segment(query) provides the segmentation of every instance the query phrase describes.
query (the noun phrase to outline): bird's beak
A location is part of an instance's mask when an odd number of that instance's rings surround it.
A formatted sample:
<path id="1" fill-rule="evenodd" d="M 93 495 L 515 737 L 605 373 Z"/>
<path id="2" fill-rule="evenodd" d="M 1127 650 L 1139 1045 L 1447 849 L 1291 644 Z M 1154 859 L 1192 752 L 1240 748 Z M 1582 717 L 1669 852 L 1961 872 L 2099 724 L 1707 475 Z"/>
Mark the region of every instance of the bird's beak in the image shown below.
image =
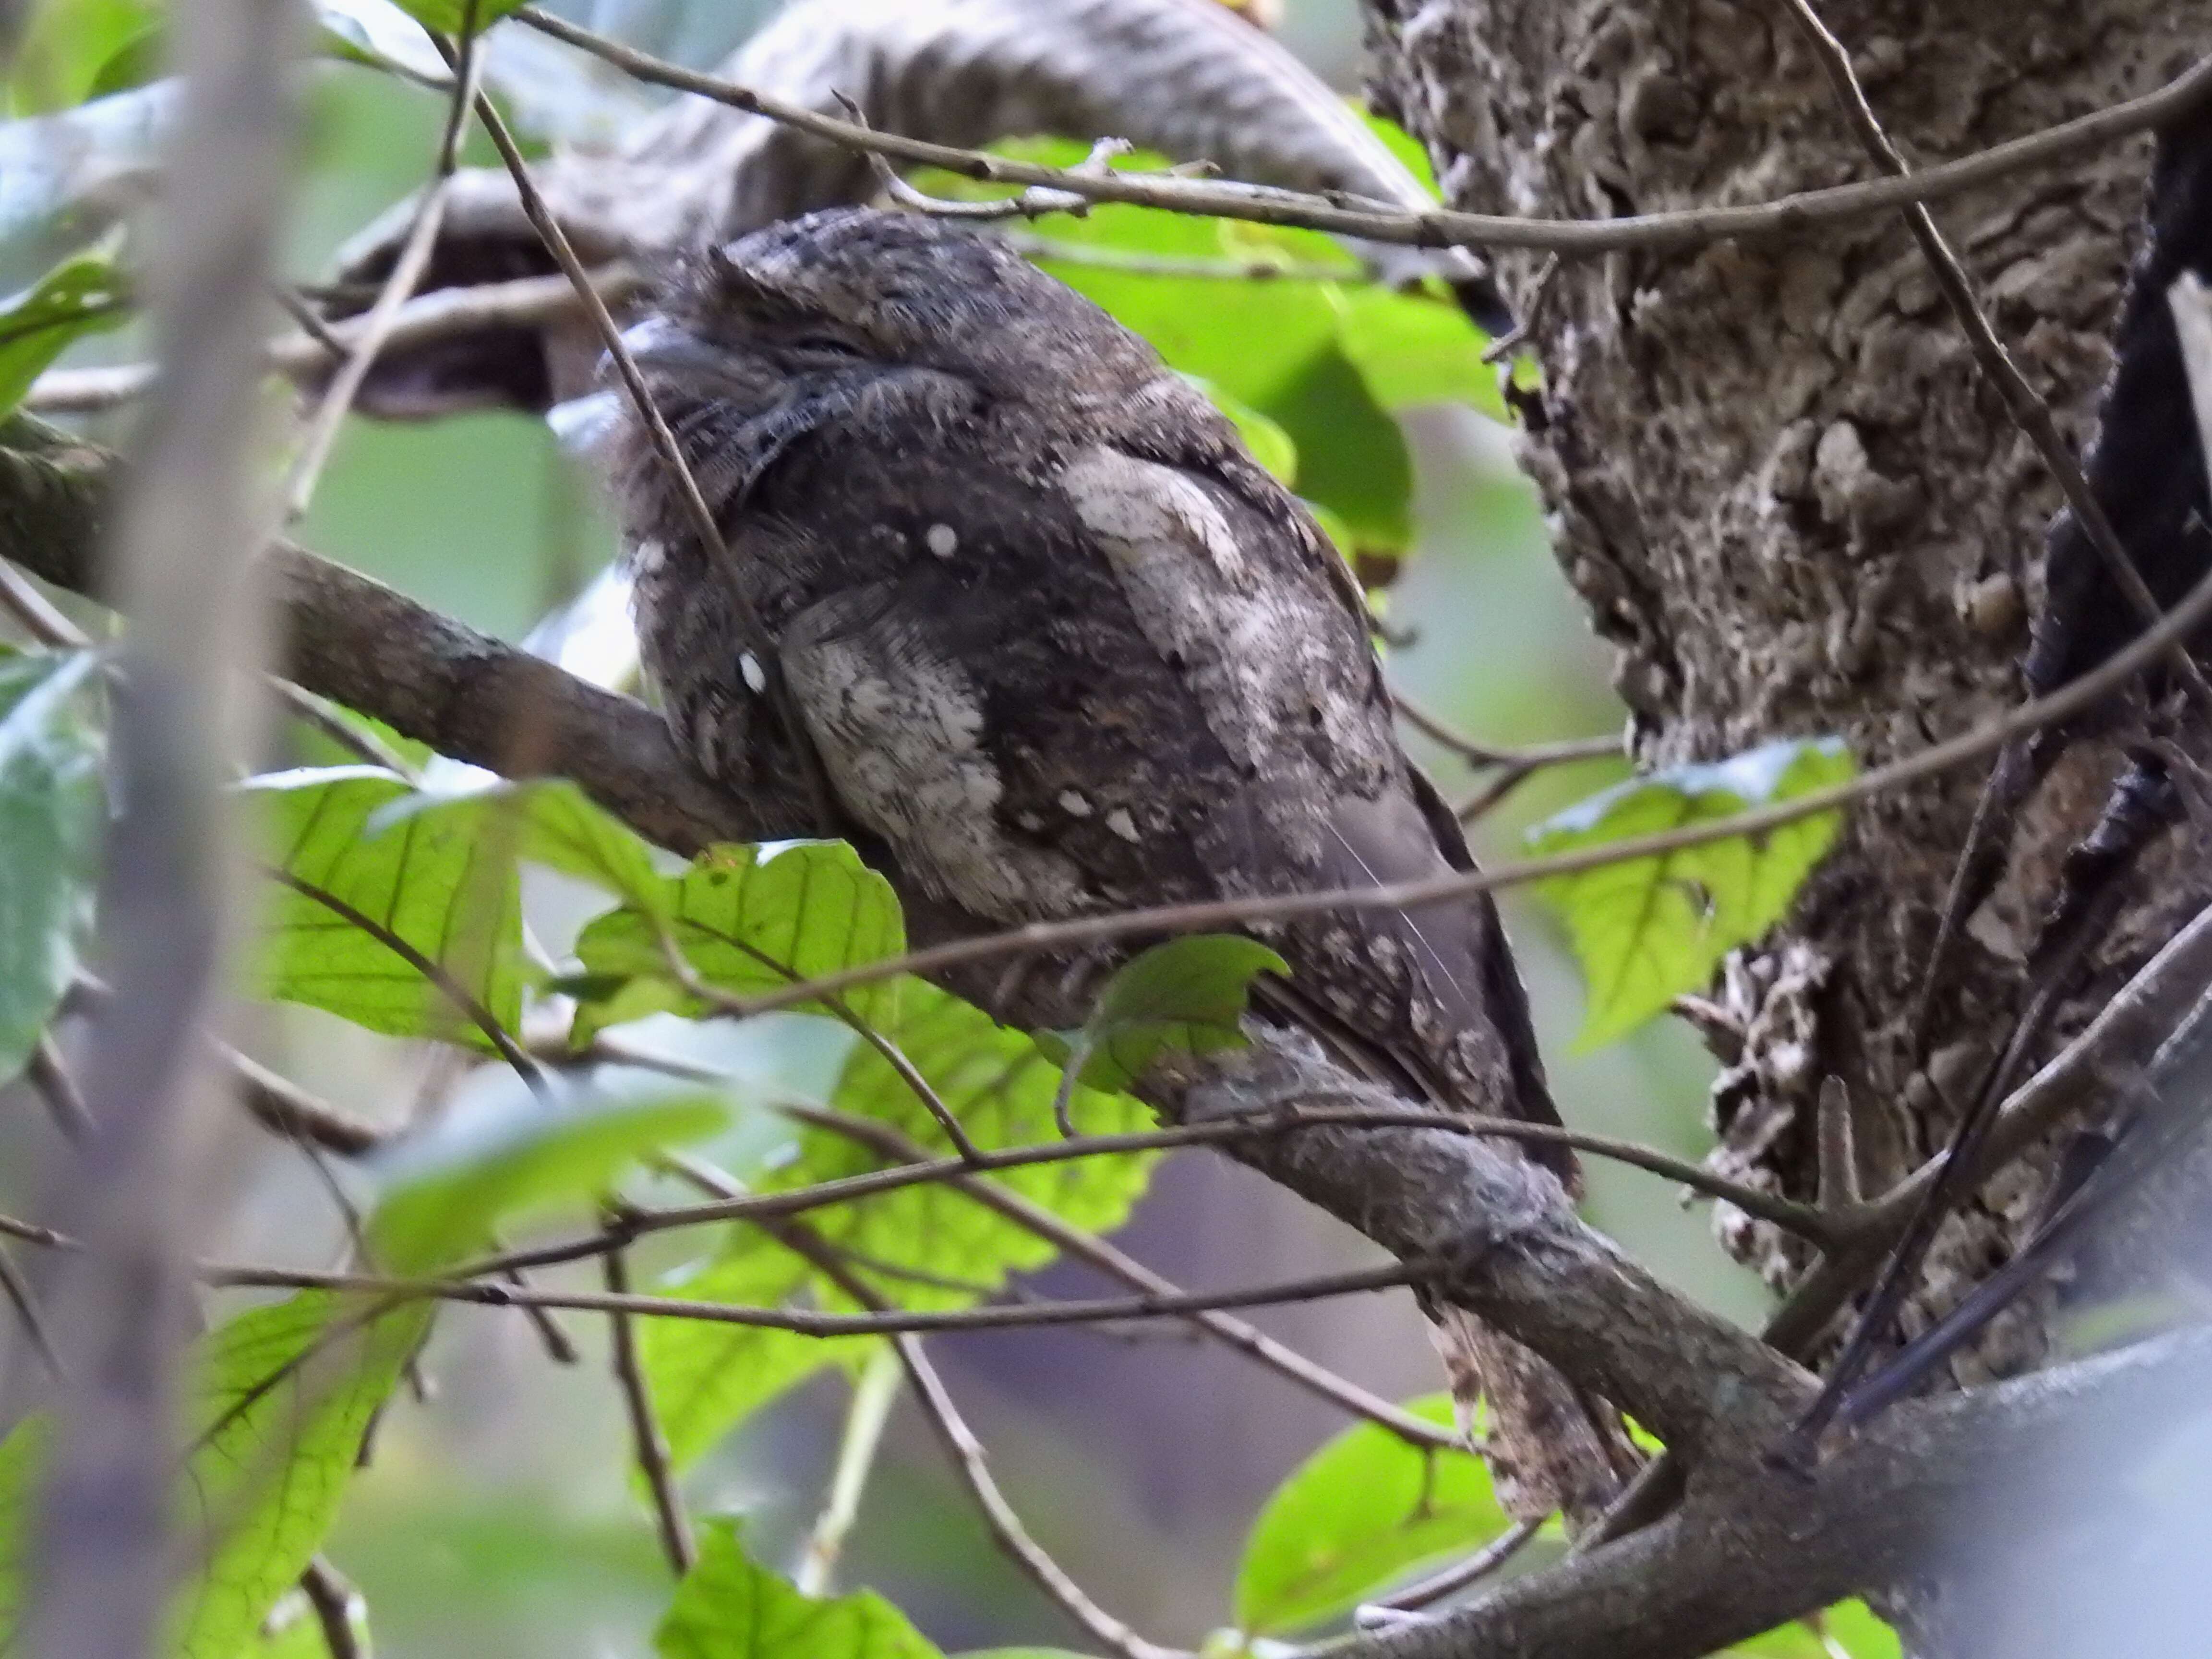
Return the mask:
<path id="1" fill-rule="evenodd" d="M 620 337 L 639 368 L 656 370 L 682 380 L 695 381 L 716 378 L 727 368 L 726 355 L 665 318 L 652 318 L 629 327 Z"/>

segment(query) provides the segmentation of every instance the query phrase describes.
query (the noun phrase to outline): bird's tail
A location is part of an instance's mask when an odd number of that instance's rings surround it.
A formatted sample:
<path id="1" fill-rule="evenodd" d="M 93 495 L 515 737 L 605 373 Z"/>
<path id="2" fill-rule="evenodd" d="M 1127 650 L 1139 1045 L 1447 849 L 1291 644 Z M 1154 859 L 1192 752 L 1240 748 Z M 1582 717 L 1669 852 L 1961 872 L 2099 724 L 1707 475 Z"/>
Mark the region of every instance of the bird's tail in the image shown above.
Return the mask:
<path id="1" fill-rule="evenodd" d="M 1461 1428 L 1486 1458 L 1502 1506 L 1516 1520 L 1539 1520 L 1556 1511 L 1564 1515 L 1573 1531 L 1601 1515 L 1634 1472 L 1639 1458 L 1616 1412 L 1581 1395 L 1560 1373 L 1531 1350 L 1459 1308 L 1432 1308 L 1431 1337 L 1444 1364 Z"/>

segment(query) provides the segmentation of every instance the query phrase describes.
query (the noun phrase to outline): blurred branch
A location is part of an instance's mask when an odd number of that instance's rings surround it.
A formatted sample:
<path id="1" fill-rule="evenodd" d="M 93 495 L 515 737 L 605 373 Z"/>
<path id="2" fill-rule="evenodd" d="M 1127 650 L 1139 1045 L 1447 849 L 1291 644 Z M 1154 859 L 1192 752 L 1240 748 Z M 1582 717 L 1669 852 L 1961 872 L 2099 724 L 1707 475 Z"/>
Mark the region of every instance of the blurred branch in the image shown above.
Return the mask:
<path id="1" fill-rule="evenodd" d="M 93 1132 L 51 1182 L 51 1212 L 88 1247 L 58 1261 L 49 1304 L 65 1319 L 56 1336 L 76 1384 L 58 1396 L 57 1430 L 37 1516 L 21 1648 L 34 1659 L 142 1659 L 159 1646 L 179 1553 L 170 1545 L 181 1360 L 191 1323 L 189 1265 L 217 1075 L 197 1035 L 215 1008 L 244 866 L 219 793 L 227 768 L 246 748 L 256 697 L 240 687 L 262 655 L 261 578 L 249 492 L 262 320 L 295 132 L 286 82 L 298 18 L 289 0 L 192 0 L 170 32 L 185 82 L 161 217 L 161 258 L 149 276 L 161 375 L 147 412 L 106 568 L 133 623 L 112 690 L 113 796 L 122 807 L 108 837 L 99 903 L 100 959 L 114 994 L 95 1012 L 84 1085 Z"/>
<path id="2" fill-rule="evenodd" d="M 903 1374 L 899 1355 L 886 1344 L 872 1352 L 853 1384 L 828 1496 L 809 1535 L 793 1581 L 801 1594 L 819 1598 L 830 1594 L 836 1565 L 858 1516 L 867 1479 L 876 1460 Z"/>
<path id="3" fill-rule="evenodd" d="M 363 315 L 326 324 L 322 331 L 356 358 L 385 355 L 501 327 L 539 325 L 580 316 L 583 305 L 566 276 L 526 277 L 471 287 L 444 289 L 409 300 L 394 312 L 373 354 L 366 351 L 374 319 Z M 24 400 L 24 408 L 44 413 L 89 413 L 108 409 L 144 395 L 155 377 L 154 364 L 134 364 L 50 371 L 36 381 Z M 263 361 L 269 372 L 313 382 L 330 371 L 330 353 L 321 337 L 303 331 L 277 337 L 263 348 Z M 620 263 L 600 266 L 590 274 L 591 286 L 610 304 L 618 304 L 640 291 L 644 279 L 632 265 Z"/>

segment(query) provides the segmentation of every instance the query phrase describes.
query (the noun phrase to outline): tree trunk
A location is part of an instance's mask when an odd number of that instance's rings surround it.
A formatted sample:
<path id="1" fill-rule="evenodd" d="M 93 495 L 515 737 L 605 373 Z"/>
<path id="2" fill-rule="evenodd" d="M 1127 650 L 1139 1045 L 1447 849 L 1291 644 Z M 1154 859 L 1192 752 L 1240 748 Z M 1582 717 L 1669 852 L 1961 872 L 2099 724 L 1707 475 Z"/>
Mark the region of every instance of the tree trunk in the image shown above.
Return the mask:
<path id="1" fill-rule="evenodd" d="M 1552 507 L 1559 562 L 1608 641 L 1644 764 L 1717 758 L 1780 736 L 1839 733 L 1870 767 L 1992 718 L 2021 696 L 2019 662 L 2043 591 L 2044 533 L 2060 493 L 1975 362 L 1901 216 L 1892 212 L 1807 234 L 1566 263 L 1538 304 L 1535 255 L 1506 257 L 1507 289 L 1536 317 L 1531 346 L 1545 378 L 1522 453 Z M 2098 817 L 2131 726 L 2126 719 L 2075 744 L 2010 824 L 2004 876 L 1950 955 L 1922 1068 L 1905 1036 L 1919 977 L 1987 764 L 1865 805 L 1784 927 L 1730 962 L 1713 997 L 1727 1016 L 1713 1111 L 1729 1172 L 1804 1199 L 1815 1194 L 1814 1102 L 1825 1076 L 1848 1083 L 1863 1185 L 1877 1191 L 1940 1149 L 2021 997 L 2025 954 L 2055 894 L 2060 860 Z M 1451 204 L 1475 211 L 1567 216 L 1612 216 L 1757 201 L 1873 173 L 1784 2 L 1368 0 L 1380 104 L 1427 143 Z M 2188 66 L 2212 39 L 2208 0 L 1826 0 L 1826 22 L 1849 46 L 1875 111 L 1913 165 L 1952 158 L 2148 91 Z M 2076 447 L 2087 439 L 2142 208 L 2151 141 L 2140 137 L 2064 170 L 2023 173 L 1936 210 L 2002 336 Z M 2208 896 L 2203 849 L 2185 832 L 2152 847 L 2087 976 L 2037 1051 L 2045 1054 Z M 2008 1254 L 2038 1213 L 2059 1142 L 2001 1176 L 1945 1229 L 1903 1323 L 1920 1329 Z M 2017 1310 L 1954 1365 L 1961 1382 L 2020 1368 L 2043 1352 L 2048 1305 Z M 1724 1209 L 1723 1242 L 1781 1287 L 1807 1264 L 1773 1230 Z"/>

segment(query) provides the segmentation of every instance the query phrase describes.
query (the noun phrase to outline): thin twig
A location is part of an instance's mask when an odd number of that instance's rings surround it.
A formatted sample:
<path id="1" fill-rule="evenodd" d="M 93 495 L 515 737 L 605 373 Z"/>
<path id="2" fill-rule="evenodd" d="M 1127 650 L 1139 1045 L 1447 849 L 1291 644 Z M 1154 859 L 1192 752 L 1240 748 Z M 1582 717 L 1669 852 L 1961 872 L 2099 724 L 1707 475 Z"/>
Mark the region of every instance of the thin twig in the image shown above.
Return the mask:
<path id="1" fill-rule="evenodd" d="M 284 489 L 284 517 L 288 522 L 301 516 L 307 510 L 340 427 L 381 349 L 386 333 L 427 269 L 444 216 L 470 102 L 476 91 L 481 54 L 476 48 L 474 26 L 478 0 L 464 0 L 464 27 L 446 123 L 434 163 L 433 176 L 416 210 L 407 236 L 355 343 L 307 422 Z"/>
<path id="2" fill-rule="evenodd" d="M 962 1158 L 972 1165 L 982 1154 L 950 1107 L 900 1047 L 852 1008 L 848 1000 L 834 994 L 823 1000 L 824 1008 L 876 1053 L 931 1115 Z M 664 924 L 659 930 L 662 956 L 681 988 L 708 1006 L 718 1006 L 727 996 L 705 981 L 684 954 L 672 928 Z M 804 981 L 802 975 L 746 941 L 727 933 L 716 933 L 718 941 L 737 951 L 793 984 Z"/>
<path id="3" fill-rule="evenodd" d="M 396 1300 L 430 1298 L 499 1307 L 564 1309 L 601 1313 L 615 1312 L 787 1331 L 817 1337 L 1008 1329 L 1178 1316 L 1203 1309 L 1275 1305 L 1404 1287 L 1434 1275 L 1436 1263 L 1403 1263 L 1226 1291 L 1030 1303 L 1020 1305 L 859 1315 L 763 1307 L 644 1295 L 550 1290 L 458 1278 L 415 1279 L 217 1263 L 202 1267 L 203 1281 L 215 1286 L 364 1291 Z"/>
<path id="4" fill-rule="evenodd" d="M 2092 545 L 2122 592 L 2146 624 L 2156 621 L 2161 610 L 2057 427 L 2047 402 L 2030 386 L 1999 338 L 1965 270 L 1923 201 L 1905 208 L 1905 220 L 1954 316 L 1964 329 L 1981 371 L 1998 392 L 2014 420 L 2034 446 Z M 1910 179 L 1912 171 L 1882 128 L 1854 70 L 1848 49 L 1827 27 L 1809 0 L 1784 0 L 1803 32 L 1854 131 L 1875 162 L 1895 179 Z M 2174 673 L 2204 709 L 2212 710 L 2212 688 L 2182 641 L 2175 641 L 2168 659 Z"/>
<path id="5" fill-rule="evenodd" d="M 1463 1443 L 1457 1433 L 1410 1413 L 1281 1344 L 1249 1324 L 1218 1310 L 1190 1315 L 1190 1322 L 1208 1334 L 1335 1405 L 1374 1422 L 1407 1443 L 1423 1450 L 1455 1449 Z M 948 1185 L 1076 1258 L 1146 1294 L 1169 1296 L 1184 1295 L 1181 1287 L 1097 1235 L 1073 1226 L 1056 1213 L 1001 1184 L 963 1171 L 948 1177 Z M 787 1115 L 865 1145 L 881 1156 L 910 1164 L 927 1161 L 929 1152 L 891 1126 L 874 1119 L 823 1109 L 792 1107 Z"/>
<path id="6" fill-rule="evenodd" d="M 92 1138 L 95 1126 L 82 1094 L 67 1068 L 52 1034 L 42 1034 L 35 1043 L 27 1061 L 26 1076 L 46 1105 L 57 1128 L 74 1145 L 82 1146 Z"/>
<path id="7" fill-rule="evenodd" d="M 365 1611 L 365 1604 L 357 1589 L 324 1557 L 319 1554 L 313 1558 L 299 1580 L 299 1587 L 316 1619 L 329 1659 L 366 1659 L 356 1630 L 356 1611 Z"/>
<path id="8" fill-rule="evenodd" d="M 1412 212 L 1249 185 L 1210 182 L 1173 175 L 1117 173 L 1091 176 L 874 130 L 653 58 L 532 7 L 525 5 L 512 15 L 636 77 L 761 115 L 858 151 L 872 152 L 990 182 L 1042 185 L 1103 202 L 1126 202 L 1188 214 L 1307 228 L 1374 241 L 1430 247 L 1530 248 L 1578 258 L 1629 249 L 1655 250 L 1691 247 L 1729 239 L 1804 233 L 1815 227 L 1958 194 L 2033 167 L 2055 165 L 2107 149 L 2114 139 L 2149 129 L 2193 107 L 2212 90 L 2212 59 L 2206 59 L 2157 91 L 1915 174 L 1807 191 L 1756 204 L 1595 220 L 1547 220 L 1466 214 L 1439 208 Z"/>
<path id="9" fill-rule="evenodd" d="M 997 1543 L 1032 1581 L 1095 1639 L 1126 1659 L 1188 1659 L 1188 1656 L 1148 1641 L 1098 1605 L 1030 1534 L 990 1472 L 984 1447 L 961 1414 L 917 1335 L 896 1336 L 892 1345 L 924 1412 L 977 1503 Z M 798 1224 L 784 1224 L 770 1231 L 781 1242 L 810 1261 L 855 1300 L 879 1313 L 888 1312 L 883 1299 L 840 1267 L 811 1232 Z"/>
<path id="10" fill-rule="evenodd" d="M 383 336 L 382 352 L 388 353 L 491 328 L 538 325 L 582 314 L 582 305 L 567 276 L 556 275 L 437 290 L 410 299 L 395 313 Z M 110 409 L 143 395 L 155 379 L 156 366 L 141 362 L 97 368 L 51 370 L 38 380 L 23 399 L 23 408 L 50 413 L 91 413 Z M 328 356 L 319 339 L 302 331 L 272 338 L 263 349 L 266 369 L 296 380 L 318 377 L 329 372 Z M 634 266 L 617 261 L 592 272 L 592 286 L 611 304 L 622 303 L 639 291 L 644 280 Z M 349 349 L 361 343 L 369 319 L 362 314 L 327 325 L 330 335 Z"/>
<path id="11" fill-rule="evenodd" d="M 0 605 L 15 616 L 36 642 L 50 647 L 76 649 L 89 645 L 89 638 L 10 563 L 0 560 Z"/>
<path id="12" fill-rule="evenodd" d="M 2102 701 L 2212 616 L 2212 574 L 2206 575 L 2161 621 L 2094 669 L 2048 696 L 2024 702 L 1978 727 L 1837 785 L 1766 807 L 1688 826 L 1469 872 L 1393 884 L 1141 908 L 1063 921 L 1032 923 L 1000 933 L 963 939 L 866 963 L 751 999 L 729 999 L 726 1011 L 749 1015 L 776 1011 L 906 973 L 927 975 L 965 963 L 1091 944 L 1139 933 L 1200 931 L 1251 922 L 1345 910 L 1413 908 L 1741 836 L 1752 836 L 1915 783 L 1996 749 L 2017 734 L 2061 721 Z"/>
<path id="13" fill-rule="evenodd" d="M 660 1428 L 640 1358 L 632 1314 L 615 1310 L 609 1316 L 614 1373 L 621 1390 L 631 1431 L 635 1458 L 652 1498 L 660 1543 L 677 1577 L 688 1574 L 696 1561 L 696 1548 L 675 1479 L 668 1445 Z M 630 1288 L 624 1251 L 615 1249 L 603 1257 L 605 1283 L 610 1293 L 628 1297 Z"/>
<path id="14" fill-rule="evenodd" d="M 820 828 L 826 830 L 841 822 L 833 805 L 835 797 L 796 709 L 773 641 L 748 599 L 731 550 L 672 431 L 654 401 L 617 325 L 561 225 L 547 206 L 501 113 L 490 98 L 479 90 L 473 98 L 476 113 L 515 185 L 526 216 L 576 292 L 674 489 L 695 537 L 712 565 L 724 574 L 739 638 L 762 664 L 768 677 L 767 695 L 805 775 Z M 432 41 L 458 71 L 458 60 L 451 46 L 434 33 Z"/>
<path id="15" fill-rule="evenodd" d="M 835 1569 L 858 1516 L 867 1480 L 876 1461 L 904 1372 L 897 1352 L 887 1343 L 872 1352 L 853 1384 L 836 1459 L 824 1504 L 810 1534 L 793 1579 L 800 1594 L 818 1598 L 828 1595 L 833 1586 Z"/>
<path id="16" fill-rule="evenodd" d="M 1412 1613 L 1428 1607 L 1480 1581 L 1506 1564 L 1540 1532 L 1545 1522 L 1541 1518 L 1520 1521 L 1470 1556 L 1387 1596 L 1378 1598 L 1367 1606 L 1395 1613 Z"/>
<path id="17" fill-rule="evenodd" d="M 1164 278 L 1257 283 L 1263 282 L 1369 284 L 1376 280 L 1359 265 L 1308 263 L 1263 255 L 1238 258 L 1174 258 L 1108 246 L 1073 243 L 1021 231 L 1005 231 L 1000 238 L 1014 251 L 1032 261 Z"/>
<path id="18" fill-rule="evenodd" d="M 53 1382 L 66 1383 L 69 1379 L 31 1288 L 12 1256 L 4 1249 L 0 1249 L 0 1291 L 4 1293 Z"/>

